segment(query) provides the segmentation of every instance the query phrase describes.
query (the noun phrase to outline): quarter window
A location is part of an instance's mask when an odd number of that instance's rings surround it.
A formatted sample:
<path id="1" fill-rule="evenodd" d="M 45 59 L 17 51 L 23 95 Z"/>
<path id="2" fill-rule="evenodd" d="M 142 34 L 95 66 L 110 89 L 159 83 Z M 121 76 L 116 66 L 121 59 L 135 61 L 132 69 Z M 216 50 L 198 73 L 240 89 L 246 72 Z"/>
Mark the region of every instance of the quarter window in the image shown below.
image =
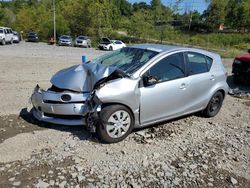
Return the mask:
<path id="1" fill-rule="evenodd" d="M 208 70 L 210 70 L 212 66 L 213 60 L 212 58 L 206 56 L 207 63 L 208 67 Z"/>
<path id="2" fill-rule="evenodd" d="M 190 68 L 190 74 L 192 75 L 197 74 L 204 73 L 209 71 L 207 61 L 205 56 L 201 54 L 197 53 L 189 52 L 188 51 L 187 56 Z"/>
<path id="3" fill-rule="evenodd" d="M 183 53 L 177 53 L 172 55 L 171 55 L 161 60 L 155 65 L 151 68 L 149 70 L 147 73 L 148 76 L 152 76 L 156 78 L 159 82 L 164 81 L 172 80 L 185 77 L 185 66 L 184 62 Z"/>

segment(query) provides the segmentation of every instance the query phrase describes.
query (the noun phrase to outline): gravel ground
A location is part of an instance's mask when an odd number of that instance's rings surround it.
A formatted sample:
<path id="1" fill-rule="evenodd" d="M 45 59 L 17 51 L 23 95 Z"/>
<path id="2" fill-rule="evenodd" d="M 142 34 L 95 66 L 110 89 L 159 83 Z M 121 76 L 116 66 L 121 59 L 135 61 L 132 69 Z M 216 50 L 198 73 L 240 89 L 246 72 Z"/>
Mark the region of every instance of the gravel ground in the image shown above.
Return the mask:
<path id="1" fill-rule="evenodd" d="M 181 118 L 131 133 L 127 139 L 117 144 L 103 144 L 98 141 L 95 136 L 90 134 L 82 126 L 74 127 L 52 125 L 38 122 L 28 112 L 31 105 L 27 102 L 36 83 L 48 86 L 51 75 L 61 69 L 81 62 L 81 56 L 85 54 L 89 60 L 106 52 L 93 49 L 88 49 L 50 46 L 42 43 L 21 43 L 17 45 L 0 46 L 0 166 L 0 187 L 120 187 L 243 187 L 250 188 L 250 104 L 249 95 L 250 87 L 233 85 L 231 76 L 229 76 L 228 81 L 234 95 L 226 97 L 223 107 L 217 116 L 209 119 L 201 117 L 197 114 Z M 227 59 L 223 62 L 230 73 L 232 59 Z M 244 94 L 238 92 L 244 90 Z"/>

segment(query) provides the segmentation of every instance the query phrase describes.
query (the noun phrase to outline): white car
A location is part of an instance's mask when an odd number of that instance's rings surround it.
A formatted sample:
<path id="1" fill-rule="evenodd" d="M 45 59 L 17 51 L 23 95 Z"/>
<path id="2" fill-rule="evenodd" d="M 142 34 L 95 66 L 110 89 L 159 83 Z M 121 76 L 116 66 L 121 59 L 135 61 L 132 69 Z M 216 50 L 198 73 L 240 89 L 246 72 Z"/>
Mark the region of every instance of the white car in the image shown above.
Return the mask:
<path id="1" fill-rule="evenodd" d="M 13 31 L 13 42 L 15 43 L 19 43 L 20 41 L 20 36 L 18 32 L 17 31 Z"/>
<path id="2" fill-rule="evenodd" d="M 0 44 L 5 45 L 7 43 L 8 43 L 12 44 L 13 42 L 13 33 L 11 28 L 4 27 L 0 27 Z"/>
<path id="3" fill-rule="evenodd" d="M 91 41 L 89 37 L 85 36 L 78 36 L 75 40 L 75 46 L 78 47 L 83 47 L 90 48 L 91 46 Z"/>
<path id="4" fill-rule="evenodd" d="M 102 38 L 102 40 L 100 44 L 98 46 L 99 49 L 102 50 L 109 50 L 111 51 L 123 48 L 124 47 L 126 47 L 126 44 L 119 40 L 111 40 L 107 38 Z"/>

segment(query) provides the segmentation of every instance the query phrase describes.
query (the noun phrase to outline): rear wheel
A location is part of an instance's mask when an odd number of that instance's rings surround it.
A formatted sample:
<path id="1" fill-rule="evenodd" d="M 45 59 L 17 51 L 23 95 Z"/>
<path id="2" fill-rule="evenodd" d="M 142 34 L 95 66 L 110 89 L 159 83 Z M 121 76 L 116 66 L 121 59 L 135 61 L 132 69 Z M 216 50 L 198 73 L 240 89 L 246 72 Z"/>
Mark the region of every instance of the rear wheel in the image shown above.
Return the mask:
<path id="1" fill-rule="evenodd" d="M 102 140 L 107 143 L 115 143 L 120 141 L 124 139 L 129 135 L 133 128 L 134 124 L 134 118 L 132 114 L 129 109 L 124 106 L 120 105 L 113 105 L 105 107 L 104 107 L 100 113 L 100 120 L 101 120 L 100 124 L 97 128 L 97 133 L 101 140 Z"/>
<path id="2" fill-rule="evenodd" d="M 111 45 L 109 48 L 110 51 L 113 51 L 113 47 Z"/>
<path id="3" fill-rule="evenodd" d="M 224 98 L 222 92 L 219 92 L 219 91 L 215 93 L 210 100 L 206 108 L 203 112 L 203 114 L 207 117 L 213 117 L 217 115 L 221 108 Z"/>

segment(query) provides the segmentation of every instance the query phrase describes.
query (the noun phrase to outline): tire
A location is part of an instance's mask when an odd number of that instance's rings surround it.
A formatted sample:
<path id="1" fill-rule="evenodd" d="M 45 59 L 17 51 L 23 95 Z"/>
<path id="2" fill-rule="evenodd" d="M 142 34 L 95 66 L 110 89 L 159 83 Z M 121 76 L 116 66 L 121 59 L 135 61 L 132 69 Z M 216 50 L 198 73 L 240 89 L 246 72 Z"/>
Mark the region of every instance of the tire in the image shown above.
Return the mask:
<path id="1" fill-rule="evenodd" d="M 111 45 L 109 48 L 109 51 L 113 51 L 113 47 Z"/>
<path id="2" fill-rule="evenodd" d="M 10 44 L 13 44 L 13 39 L 11 39 Z"/>
<path id="3" fill-rule="evenodd" d="M 97 134 L 101 140 L 107 143 L 114 143 L 119 142 L 126 138 L 131 132 L 134 126 L 134 117 L 133 115 L 127 107 L 120 105 L 110 105 L 112 106 L 108 106 L 104 107 L 100 113 L 100 123 L 98 127 L 97 128 Z"/>
<path id="4" fill-rule="evenodd" d="M 210 100 L 206 108 L 203 112 L 203 113 L 205 116 L 206 117 L 213 117 L 217 115 L 220 110 L 223 103 L 224 98 L 222 92 L 219 92 L 219 91 L 215 93 Z"/>
<path id="5" fill-rule="evenodd" d="M 2 45 L 5 45 L 6 43 L 5 39 L 2 40 Z"/>

